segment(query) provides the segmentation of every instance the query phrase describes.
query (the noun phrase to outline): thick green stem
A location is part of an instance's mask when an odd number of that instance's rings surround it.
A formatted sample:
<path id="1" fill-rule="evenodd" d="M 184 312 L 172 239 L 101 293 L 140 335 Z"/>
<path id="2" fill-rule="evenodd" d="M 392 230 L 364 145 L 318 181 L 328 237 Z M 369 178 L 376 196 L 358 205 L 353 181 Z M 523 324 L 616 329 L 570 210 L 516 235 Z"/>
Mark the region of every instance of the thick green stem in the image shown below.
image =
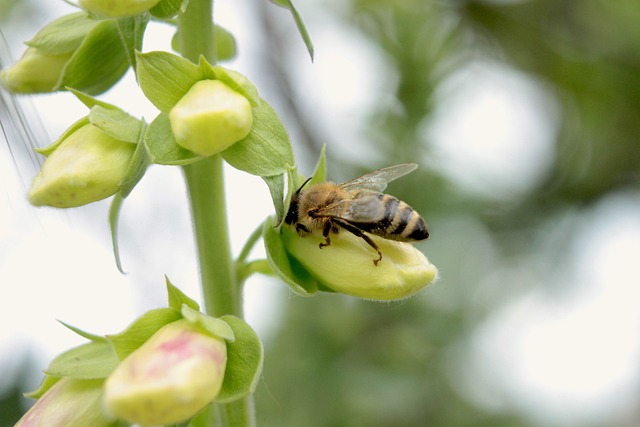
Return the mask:
<path id="1" fill-rule="evenodd" d="M 230 245 L 224 187 L 223 162 L 220 155 L 216 155 L 183 167 L 189 195 L 200 268 L 202 290 L 206 312 L 217 317 L 227 314 L 232 314 L 242 318 L 241 290 L 237 278 Z M 180 49 L 183 56 L 196 63 L 202 54 L 211 64 L 215 64 L 216 57 L 214 40 L 213 13 L 213 0 L 190 0 L 184 13 L 180 14 L 178 19 Z M 255 415 L 253 411 L 253 395 L 227 404 L 215 404 L 208 425 L 239 427 L 248 427 L 255 426 Z"/>
<path id="2" fill-rule="evenodd" d="M 221 156 L 214 156 L 189 165 L 183 168 L 188 188 L 200 265 L 200 269 L 204 302 L 207 313 L 217 317 L 227 314 L 242 316 L 242 308 L 229 241 L 222 164 Z"/>

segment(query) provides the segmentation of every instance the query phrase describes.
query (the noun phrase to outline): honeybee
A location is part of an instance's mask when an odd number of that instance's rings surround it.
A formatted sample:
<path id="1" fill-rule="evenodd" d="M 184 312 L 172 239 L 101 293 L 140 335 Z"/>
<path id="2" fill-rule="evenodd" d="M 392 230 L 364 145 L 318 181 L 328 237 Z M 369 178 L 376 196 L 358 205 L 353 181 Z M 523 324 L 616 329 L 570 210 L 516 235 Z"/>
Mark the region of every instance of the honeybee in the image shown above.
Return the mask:
<path id="1" fill-rule="evenodd" d="M 387 239 L 404 242 L 412 242 L 427 239 L 429 235 L 426 224 L 422 217 L 406 203 L 393 196 L 382 193 L 388 183 L 411 172 L 417 168 L 417 164 L 405 163 L 377 170 L 340 184 L 331 182 L 317 183 L 304 190 L 311 177 L 293 194 L 285 220 L 286 224 L 295 228 L 300 236 L 304 237 L 313 232 L 321 231 L 325 241 L 318 244 L 321 249 L 331 244 L 331 233 L 337 234 L 342 229 L 361 238 L 377 252 L 378 256 L 373 262 L 376 267 L 383 257 L 378 245 L 365 233 L 372 234 Z"/>

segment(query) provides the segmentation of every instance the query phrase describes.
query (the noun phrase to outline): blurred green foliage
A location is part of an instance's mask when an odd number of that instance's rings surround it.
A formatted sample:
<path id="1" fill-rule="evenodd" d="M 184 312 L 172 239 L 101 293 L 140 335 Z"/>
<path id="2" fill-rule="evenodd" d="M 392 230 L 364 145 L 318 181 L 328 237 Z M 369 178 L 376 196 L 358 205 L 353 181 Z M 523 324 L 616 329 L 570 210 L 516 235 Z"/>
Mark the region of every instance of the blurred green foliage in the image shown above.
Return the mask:
<path id="1" fill-rule="evenodd" d="M 424 214 L 431 227 L 432 240 L 420 246 L 441 271 L 441 282 L 412 300 L 386 305 L 362 302 L 334 295 L 291 299 L 283 304 L 283 322 L 272 341 L 267 342 L 263 383 L 258 391 L 257 406 L 261 426 L 295 427 L 360 426 L 383 427 L 422 426 L 455 427 L 546 426 L 506 400 L 496 407 L 483 406 L 463 385 L 475 382 L 473 375 L 461 382 L 459 376 L 468 373 L 465 353 L 483 320 L 533 286 L 548 286 L 559 281 L 540 280 L 541 268 L 551 276 L 570 260 L 569 244 L 576 235 L 577 214 L 611 193 L 623 190 L 639 191 L 640 175 L 640 3 L 634 0 L 576 2 L 551 0 L 512 1 L 352 0 L 334 12 L 343 25 L 359 31 L 385 59 L 388 70 L 370 70 L 392 75 L 397 79 L 384 95 L 365 126 L 372 150 L 385 164 L 367 166 L 368 170 L 413 159 L 429 158 L 433 146 L 422 131 L 437 106 L 437 90 L 453 72 L 477 60 L 488 60 L 521 72 L 558 102 L 557 132 L 551 161 L 552 167 L 522 195 L 512 199 L 488 199 L 453 183 L 437 169 L 424 165 L 398 185 L 391 185 L 389 190 Z M 360 159 L 346 158 L 328 142 L 330 177 L 339 180 L 362 174 Z M 319 150 L 304 140 L 299 150 Z"/>

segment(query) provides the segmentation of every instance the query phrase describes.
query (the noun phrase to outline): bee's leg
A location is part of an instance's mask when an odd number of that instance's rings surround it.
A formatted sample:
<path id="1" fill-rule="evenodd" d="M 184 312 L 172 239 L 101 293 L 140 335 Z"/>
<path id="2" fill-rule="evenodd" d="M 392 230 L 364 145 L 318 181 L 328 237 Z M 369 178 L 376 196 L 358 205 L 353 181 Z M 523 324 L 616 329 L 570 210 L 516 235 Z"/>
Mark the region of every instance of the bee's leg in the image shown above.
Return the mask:
<path id="1" fill-rule="evenodd" d="M 331 221 L 328 221 L 324 224 L 323 229 L 323 237 L 325 238 L 325 242 L 319 244 L 319 248 L 321 249 L 326 246 L 328 246 L 331 244 L 330 235 L 331 230 L 334 226 Z"/>
<path id="2" fill-rule="evenodd" d="M 299 236 L 303 237 L 307 235 L 310 231 L 305 225 L 298 223 L 295 228 Z"/>
<path id="3" fill-rule="evenodd" d="M 374 265 L 377 266 L 382 259 L 382 254 L 379 248 L 375 242 L 367 235 L 363 231 L 352 225 L 346 222 L 342 221 L 335 221 L 335 223 L 347 231 L 364 240 L 378 253 L 378 258 L 373 260 Z"/>

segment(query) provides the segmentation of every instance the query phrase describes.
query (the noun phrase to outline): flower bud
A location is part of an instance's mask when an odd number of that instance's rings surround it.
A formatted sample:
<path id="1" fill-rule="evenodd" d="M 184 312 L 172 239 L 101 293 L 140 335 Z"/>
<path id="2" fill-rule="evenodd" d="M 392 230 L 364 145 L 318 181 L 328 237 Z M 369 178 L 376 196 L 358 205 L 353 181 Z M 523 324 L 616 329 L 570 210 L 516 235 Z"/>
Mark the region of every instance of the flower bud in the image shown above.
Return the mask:
<path id="1" fill-rule="evenodd" d="M 108 418 L 102 409 L 102 387 L 105 380 L 78 380 L 66 377 L 61 379 L 48 390 L 29 410 L 18 422 L 14 427 L 105 427 L 117 425 L 116 421 Z"/>
<path id="2" fill-rule="evenodd" d="M 224 150 L 236 142 L 246 137 L 251 129 L 253 121 L 252 106 L 246 98 L 219 80 L 202 80 L 194 84 L 191 88 L 170 111 L 169 116 L 172 130 L 178 144 L 202 156 L 210 156 Z"/>
<path id="3" fill-rule="evenodd" d="M 224 340 L 201 332 L 194 325 L 183 319 L 166 325 L 157 332 L 145 343 L 126 358 L 122 362 L 108 378 L 105 385 L 105 406 L 116 417 L 131 423 L 143 425 L 162 425 L 180 422 L 194 415 L 205 406 L 214 400 L 220 390 L 223 381 L 227 357 L 227 348 Z"/>
<path id="4" fill-rule="evenodd" d="M 57 146 L 53 152 L 47 157 L 41 170 L 34 179 L 29 194 L 29 201 L 36 206 L 44 205 L 62 208 L 79 206 L 106 198 L 116 193 L 119 189 L 119 185 L 125 176 L 135 149 L 135 144 L 125 142 L 111 137 L 95 126 L 86 124 L 73 132 Z"/>
<path id="5" fill-rule="evenodd" d="M 161 0 L 79 0 L 79 5 L 83 8 L 91 12 L 110 17 L 123 17 L 136 15 L 142 13 L 155 6 Z"/>
<path id="6" fill-rule="evenodd" d="M 345 231 L 331 235 L 331 244 L 320 249 L 319 244 L 325 240 L 321 236 L 311 235 L 300 237 L 294 230 L 283 226 L 282 237 L 286 250 L 295 258 L 322 284 L 335 291 L 354 296 L 377 300 L 394 300 L 410 296 L 434 281 L 437 276 L 437 270 L 419 250 L 409 243 L 394 241 L 369 235 L 381 251 L 383 259 L 375 265 L 373 261 L 378 255 L 363 239 Z"/>
<path id="7" fill-rule="evenodd" d="M 61 73 L 67 62 L 74 52 L 70 52 L 55 54 L 45 53 L 41 49 L 30 47 L 25 52 L 21 58 L 16 64 L 9 68 L 2 70 L 0 77 L 2 84 L 10 91 L 16 93 L 37 93 L 50 92 L 56 90 Z"/>

